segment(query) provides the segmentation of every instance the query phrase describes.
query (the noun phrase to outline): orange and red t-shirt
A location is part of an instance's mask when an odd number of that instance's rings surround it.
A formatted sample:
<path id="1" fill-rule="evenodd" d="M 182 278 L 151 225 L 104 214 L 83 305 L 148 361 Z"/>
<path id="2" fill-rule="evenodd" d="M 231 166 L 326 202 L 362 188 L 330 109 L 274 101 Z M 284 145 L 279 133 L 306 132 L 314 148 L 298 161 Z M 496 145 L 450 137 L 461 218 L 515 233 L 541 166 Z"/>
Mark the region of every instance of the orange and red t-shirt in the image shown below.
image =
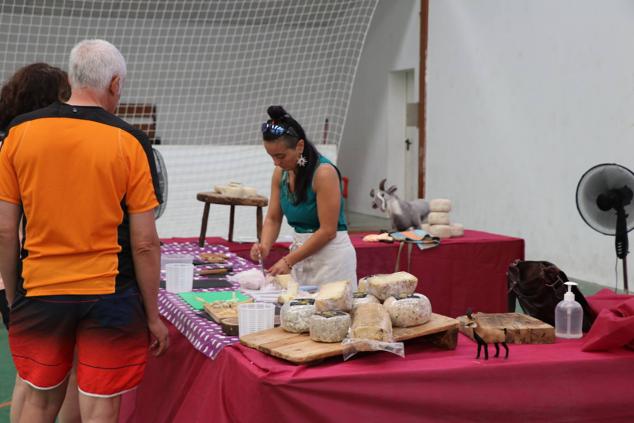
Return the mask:
<path id="1" fill-rule="evenodd" d="M 28 296 L 76 294 L 81 295 L 108 294 L 136 283 L 131 251 L 128 214 L 145 212 L 154 209 L 158 204 L 159 193 L 154 159 L 150 144 L 145 134 L 99 107 L 75 106 L 55 102 L 46 108 L 20 116 L 11 123 L 0 151 L 0 200 L 21 206 L 24 214 L 24 233 L 21 255 L 22 286 Z"/>

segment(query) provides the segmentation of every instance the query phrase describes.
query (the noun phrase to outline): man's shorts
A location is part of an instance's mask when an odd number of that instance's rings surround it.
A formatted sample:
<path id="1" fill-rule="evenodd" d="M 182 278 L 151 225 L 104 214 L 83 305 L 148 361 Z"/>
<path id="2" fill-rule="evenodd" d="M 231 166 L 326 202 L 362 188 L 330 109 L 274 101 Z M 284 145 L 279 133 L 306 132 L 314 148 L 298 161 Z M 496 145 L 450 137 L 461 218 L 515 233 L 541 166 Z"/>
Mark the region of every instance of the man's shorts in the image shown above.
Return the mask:
<path id="1" fill-rule="evenodd" d="M 65 295 L 28 297 L 18 294 L 11 308 L 9 335 L 10 347 L 19 376 L 33 387 L 44 390 L 55 388 L 64 382 L 72 366 L 75 352 L 77 357 L 77 379 L 79 390 L 86 395 L 104 397 L 116 396 L 137 386 L 142 378 L 148 354 L 149 336 L 144 308 L 137 288 L 130 288 L 122 292 L 108 295 Z"/>

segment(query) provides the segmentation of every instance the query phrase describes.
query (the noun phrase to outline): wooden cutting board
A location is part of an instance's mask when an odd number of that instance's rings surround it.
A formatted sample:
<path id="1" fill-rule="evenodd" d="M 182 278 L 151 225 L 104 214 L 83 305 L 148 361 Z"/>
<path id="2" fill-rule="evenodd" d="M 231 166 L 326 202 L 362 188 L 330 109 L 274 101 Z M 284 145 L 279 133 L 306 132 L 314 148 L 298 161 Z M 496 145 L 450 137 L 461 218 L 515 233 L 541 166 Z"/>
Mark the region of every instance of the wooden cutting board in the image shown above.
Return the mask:
<path id="1" fill-rule="evenodd" d="M 308 334 L 297 334 L 284 331 L 280 326 L 276 328 L 245 335 L 239 339 L 242 344 L 273 356 L 281 358 L 296 364 L 307 363 L 335 356 L 342 356 L 343 348 L 342 343 L 322 343 L 311 340 Z M 437 314 L 432 314 L 432 319 L 423 325 L 407 328 L 393 328 L 394 341 L 403 341 L 415 338 L 426 337 L 433 344 L 442 348 L 455 349 L 459 324 L 457 320 Z"/>
<path id="2" fill-rule="evenodd" d="M 478 319 L 483 326 L 501 329 L 506 327 L 506 342 L 518 344 L 546 344 L 555 342 L 555 332 L 554 327 L 539 320 L 531 316 L 519 313 L 476 313 Z M 473 340 L 473 329 L 465 325 L 468 320 L 467 316 L 461 316 L 456 319 L 460 322 L 460 332 L 466 335 Z"/>

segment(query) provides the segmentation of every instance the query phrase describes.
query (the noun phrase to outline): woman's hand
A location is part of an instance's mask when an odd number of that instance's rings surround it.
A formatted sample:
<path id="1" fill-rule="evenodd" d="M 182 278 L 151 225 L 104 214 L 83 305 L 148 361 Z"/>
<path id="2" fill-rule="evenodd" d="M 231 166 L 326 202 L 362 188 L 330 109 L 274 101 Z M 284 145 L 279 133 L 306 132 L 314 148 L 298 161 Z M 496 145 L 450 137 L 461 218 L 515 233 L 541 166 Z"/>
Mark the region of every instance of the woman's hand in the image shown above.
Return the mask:
<path id="1" fill-rule="evenodd" d="M 258 261 L 267 257 L 270 251 L 269 248 L 265 248 L 262 244 L 258 243 L 254 243 L 250 251 L 250 256 L 252 260 L 257 262 Z"/>
<path id="2" fill-rule="evenodd" d="M 288 261 L 288 260 L 285 256 L 279 260 L 271 267 L 267 270 L 270 275 L 275 276 L 279 275 L 288 274 L 291 272 L 292 266 Z"/>

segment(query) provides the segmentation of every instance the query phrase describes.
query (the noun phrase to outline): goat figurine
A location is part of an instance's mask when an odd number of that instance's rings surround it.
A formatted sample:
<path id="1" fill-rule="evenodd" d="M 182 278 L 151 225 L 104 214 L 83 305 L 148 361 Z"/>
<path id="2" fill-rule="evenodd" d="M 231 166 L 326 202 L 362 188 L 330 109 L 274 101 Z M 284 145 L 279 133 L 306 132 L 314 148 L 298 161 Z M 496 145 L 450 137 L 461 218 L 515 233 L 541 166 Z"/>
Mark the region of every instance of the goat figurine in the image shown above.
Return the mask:
<path id="1" fill-rule="evenodd" d="M 484 359 L 488 361 L 488 344 L 494 343 L 496 352 L 494 357 L 499 357 L 499 344 L 501 344 L 505 350 L 505 359 L 508 359 L 509 349 L 506 343 L 506 328 L 503 329 L 490 327 L 483 327 L 480 323 L 477 316 L 472 314 L 470 307 L 467 311 L 467 317 L 469 321 L 465 326 L 472 328 L 474 337 L 477 343 L 477 354 L 476 359 L 479 359 L 482 347 L 484 347 Z"/>
<path id="2" fill-rule="evenodd" d="M 379 190 L 371 189 L 370 195 L 373 199 L 372 208 L 377 208 L 386 213 L 389 217 L 394 230 L 401 231 L 407 230 L 412 228 L 419 229 L 421 225 L 425 220 L 430 210 L 429 203 L 423 199 L 418 199 L 410 201 L 401 200 L 395 193 L 398 188 L 394 185 L 385 190 L 386 178 L 379 183 Z"/>

